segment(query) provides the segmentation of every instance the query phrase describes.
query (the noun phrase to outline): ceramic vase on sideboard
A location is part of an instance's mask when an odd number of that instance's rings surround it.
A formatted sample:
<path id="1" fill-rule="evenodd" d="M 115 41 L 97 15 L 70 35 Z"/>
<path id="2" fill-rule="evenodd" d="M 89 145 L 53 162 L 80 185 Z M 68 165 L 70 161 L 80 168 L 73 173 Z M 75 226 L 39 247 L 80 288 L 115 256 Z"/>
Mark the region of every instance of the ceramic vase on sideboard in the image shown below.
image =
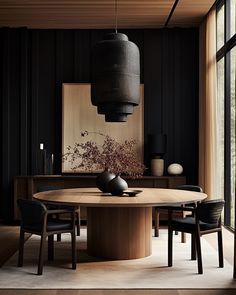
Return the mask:
<path id="1" fill-rule="evenodd" d="M 151 174 L 154 176 L 163 176 L 164 172 L 164 159 L 155 158 L 151 160 Z"/>

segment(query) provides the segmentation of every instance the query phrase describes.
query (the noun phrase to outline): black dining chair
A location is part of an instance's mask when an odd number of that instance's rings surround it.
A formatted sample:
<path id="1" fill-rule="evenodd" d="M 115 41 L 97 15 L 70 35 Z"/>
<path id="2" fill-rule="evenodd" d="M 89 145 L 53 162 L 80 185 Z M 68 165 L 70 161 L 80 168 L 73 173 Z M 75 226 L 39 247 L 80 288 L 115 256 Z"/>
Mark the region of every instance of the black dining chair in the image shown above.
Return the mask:
<path id="1" fill-rule="evenodd" d="M 162 206 L 156 206 L 154 209 L 154 235 L 155 237 L 159 237 L 160 223 L 160 215 L 164 213 L 162 212 L 166 212 L 166 210 L 164 210 Z M 202 188 L 200 186 L 194 185 L 181 185 L 176 188 L 177 189 L 181 190 L 194 191 L 199 192 L 203 192 Z M 183 234 L 180 241 L 185 242 L 185 237 Z M 191 206 L 195 206 L 194 202 Z M 177 232 L 176 233 L 177 235 Z"/>
<path id="2" fill-rule="evenodd" d="M 197 256 L 198 268 L 198 273 L 201 274 L 203 273 L 202 259 L 201 244 L 200 239 L 202 235 L 208 234 L 212 233 L 217 232 L 218 236 L 218 245 L 219 263 L 219 267 L 223 268 L 223 247 L 222 236 L 221 215 L 224 205 L 225 201 L 220 199 L 218 200 L 212 200 L 203 202 L 197 204 L 196 208 L 187 206 L 183 207 L 179 206 L 164 206 L 168 211 L 168 266 L 171 267 L 173 259 L 173 231 L 178 231 L 192 234 L 191 235 L 191 259 L 195 261 Z M 173 211 L 188 211 L 193 214 L 184 218 L 173 218 Z"/>
<path id="3" fill-rule="evenodd" d="M 50 209 L 54 210 L 59 209 L 64 209 L 75 210 L 76 218 L 76 226 L 77 236 L 80 236 L 80 207 L 78 206 L 73 206 L 73 207 L 68 205 L 64 205 L 50 204 L 46 204 L 47 208 Z M 64 187 L 56 185 L 42 185 L 37 187 L 37 192 L 41 192 L 45 191 L 56 190 L 64 189 Z M 61 241 L 61 236 L 59 233 L 57 236 L 57 241 Z"/>
<path id="4" fill-rule="evenodd" d="M 58 210 L 49 210 L 44 204 L 39 201 L 18 199 L 17 201 L 18 205 L 21 215 L 20 238 L 19 243 L 19 250 L 18 265 L 19 267 L 23 266 L 24 244 L 24 234 L 29 233 L 41 236 L 39 256 L 38 265 L 38 269 L 37 274 L 42 276 L 43 268 L 43 257 L 46 240 L 48 237 L 48 260 L 54 260 L 54 234 L 71 233 L 72 257 L 72 268 L 76 270 L 76 246 L 75 223 L 75 214 L 74 210 L 56 209 Z M 62 219 L 58 218 L 63 214 L 67 214 L 69 213 L 71 217 L 69 220 Z"/>

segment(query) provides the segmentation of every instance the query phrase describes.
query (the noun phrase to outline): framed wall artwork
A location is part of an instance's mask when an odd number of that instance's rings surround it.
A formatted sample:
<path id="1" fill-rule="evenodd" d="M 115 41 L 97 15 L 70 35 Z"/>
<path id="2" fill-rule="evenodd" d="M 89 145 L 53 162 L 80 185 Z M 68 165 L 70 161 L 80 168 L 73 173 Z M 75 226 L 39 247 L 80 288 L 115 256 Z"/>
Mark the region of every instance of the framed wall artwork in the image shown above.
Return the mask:
<path id="1" fill-rule="evenodd" d="M 104 116 L 97 114 L 97 108 L 92 105 L 90 97 L 90 84 L 74 83 L 64 83 L 62 89 L 62 154 L 65 154 L 68 146 L 74 146 L 75 142 L 80 143 L 90 140 L 95 142 L 99 145 L 103 144 L 104 137 L 100 136 L 99 133 L 110 136 L 112 138 L 121 143 L 127 140 L 134 139 L 137 144 L 135 145 L 138 158 L 143 163 L 144 137 L 144 85 L 140 84 L 140 102 L 139 106 L 135 107 L 132 115 L 128 116 L 127 122 L 117 123 L 111 122 L 105 122 Z M 67 161 L 62 161 L 62 173 L 78 173 L 99 172 L 95 170 L 87 171 L 81 168 L 74 171 L 71 164 Z M 89 132 L 88 136 L 82 138 L 81 133 L 87 131 Z"/>

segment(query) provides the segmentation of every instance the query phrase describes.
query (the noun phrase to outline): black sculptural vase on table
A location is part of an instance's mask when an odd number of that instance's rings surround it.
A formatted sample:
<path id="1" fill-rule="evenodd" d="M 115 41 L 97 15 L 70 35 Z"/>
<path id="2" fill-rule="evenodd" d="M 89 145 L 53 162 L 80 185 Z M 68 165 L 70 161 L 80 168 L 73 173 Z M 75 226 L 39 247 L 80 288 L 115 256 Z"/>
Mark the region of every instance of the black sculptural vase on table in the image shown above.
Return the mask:
<path id="1" fill-rule="evenodd" d="M 109 192 L 109 187 L 108 185 L 110 181 L 114 178 L 115 178 L 115 174 L 111 173 L 108 169 L 105 169 L 104 171 L 97 176 L 96 181 L 96 185 L 98 189 L 105 193 L 109 193 L 110 191 Z"/>
<path id="2" fill-rule="evenodd" d="M 121 196 L 122 195 L 124 191 L 128 189 L 128 185 L 126 181 L 118 175 L 110 181 L 108 185 L 110 193 L 113 195 L 117 196 Z"/>

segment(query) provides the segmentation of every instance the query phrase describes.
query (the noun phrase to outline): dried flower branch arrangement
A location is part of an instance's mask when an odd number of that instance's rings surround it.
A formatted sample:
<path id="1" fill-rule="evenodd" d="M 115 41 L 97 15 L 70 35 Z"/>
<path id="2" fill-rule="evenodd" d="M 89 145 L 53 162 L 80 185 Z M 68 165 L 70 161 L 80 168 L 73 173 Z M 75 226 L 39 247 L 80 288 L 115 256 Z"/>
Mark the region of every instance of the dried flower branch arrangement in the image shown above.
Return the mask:
<path id="1" fill-rule="evenodd" d="M 134 148 L 136 143 L 136 140 L 125 140 L 122 144 L 113 139 L 109 136 L 101 133 L 95 133 L 104 137 L 104 141 L 102 145 L 98 146 L 96 142 L 91 141 L 87 141 L 84 143 L 75 143 L 74 146 L 68 146 L 67 151 L 63 156 L 63 161 L 69 161 L 72 166 L 72 169 L 75 171 L 80 168 L 82 168 L 86 171 L 103 170 L 107 169 L 111 172 L 115 174 L 125 174 L 135 178 L 142 175 L 146 167 L 137 159 L 137 155 Z M 90 134 L 95 132 L 84 131 L 81 134 L 82 137 L 88 136 Z"/>

